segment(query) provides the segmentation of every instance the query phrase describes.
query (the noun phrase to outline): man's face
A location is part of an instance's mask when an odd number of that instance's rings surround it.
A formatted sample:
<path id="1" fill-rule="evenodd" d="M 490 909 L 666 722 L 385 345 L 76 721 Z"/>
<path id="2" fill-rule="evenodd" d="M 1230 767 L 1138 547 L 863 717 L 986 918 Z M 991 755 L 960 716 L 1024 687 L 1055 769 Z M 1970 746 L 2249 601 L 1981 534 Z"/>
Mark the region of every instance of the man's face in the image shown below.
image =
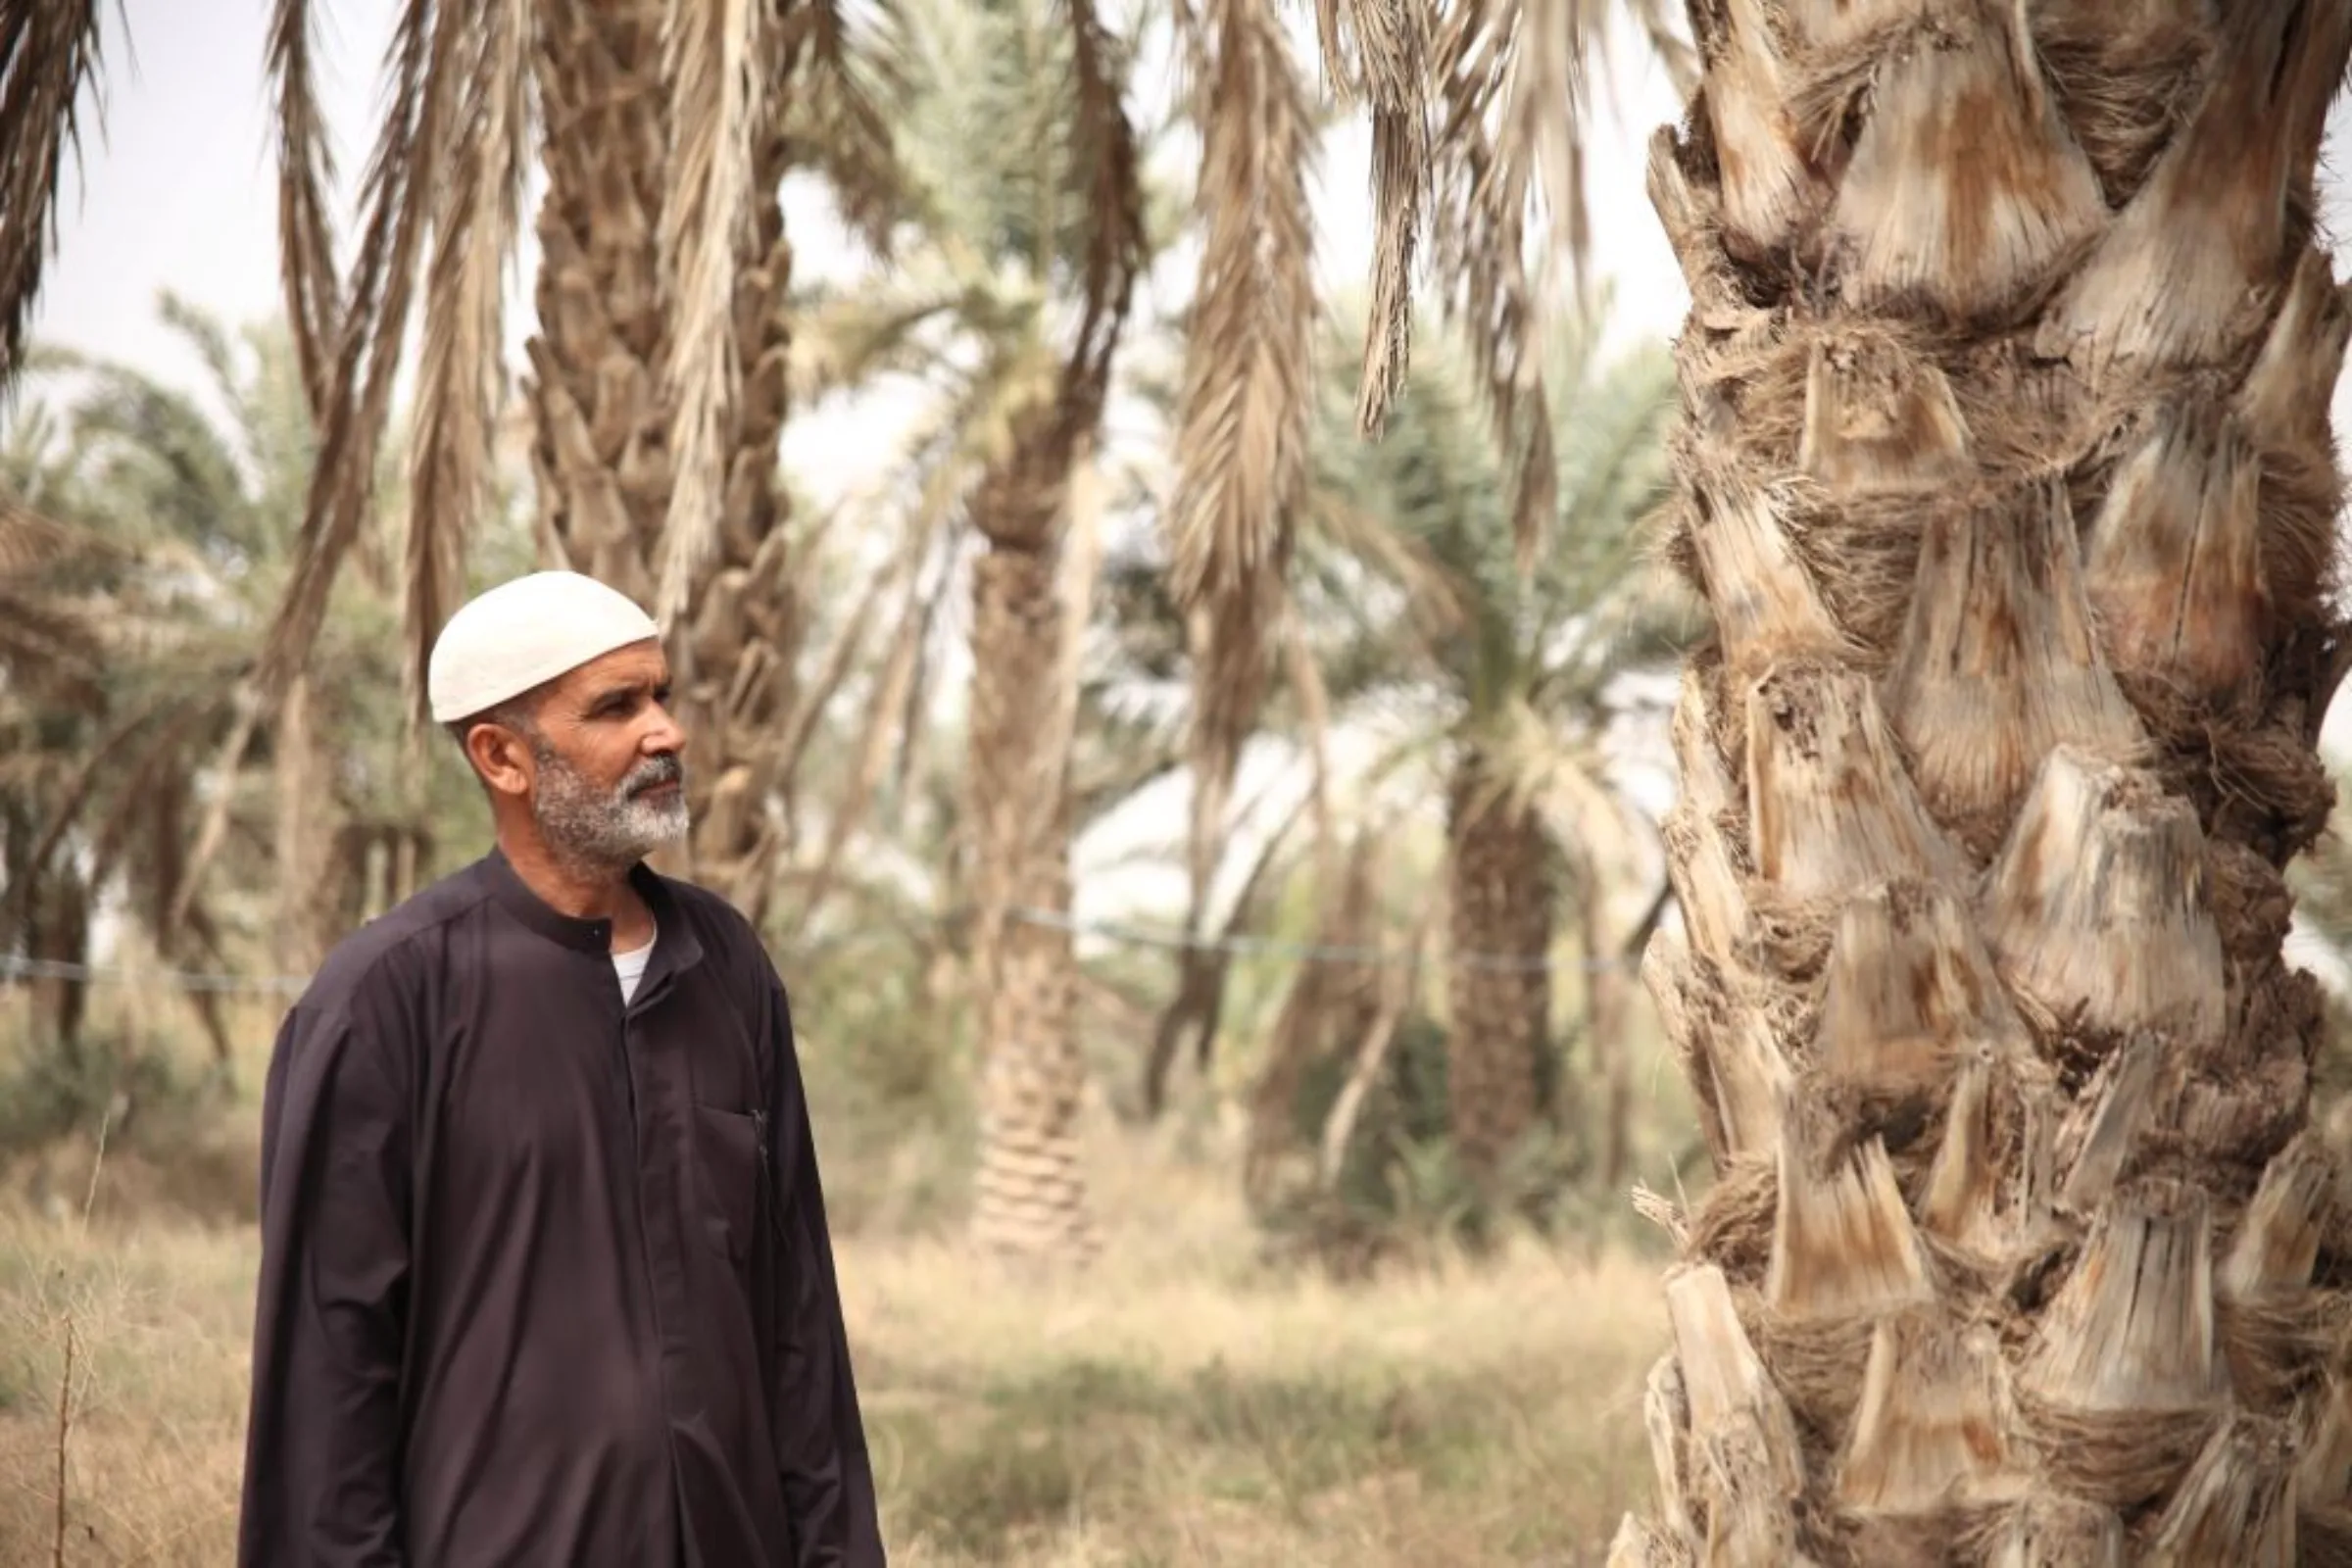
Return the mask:
<path id="1" fill-rule="evenodd" d="M 683 840 L 689 827 L 682 760 L 685 734 L 667 711 L 669 672 L 659 643 L 651 641 L 615 651 L 564 675 L 548 689 L 533 713 L 533 734 L 525 737 L 532 760 L 528 805 L 543 840 L 561 857 L 598 870 L 623 869 L 655 851 Z"/>

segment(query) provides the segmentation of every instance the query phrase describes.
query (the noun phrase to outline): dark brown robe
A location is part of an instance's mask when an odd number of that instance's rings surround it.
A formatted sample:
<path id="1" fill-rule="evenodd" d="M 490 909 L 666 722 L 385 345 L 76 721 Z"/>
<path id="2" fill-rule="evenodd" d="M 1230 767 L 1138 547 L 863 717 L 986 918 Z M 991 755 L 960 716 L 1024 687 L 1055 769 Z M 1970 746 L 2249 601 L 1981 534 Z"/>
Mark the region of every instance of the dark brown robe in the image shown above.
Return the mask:
<path id="1" fill-rule="evenodd" d="M 885 1560 L 785 991 L 747 921 L 711 894 L 640 868 L 636 879 L 659 923 L 651 963 L 626 1008 L 610 955 L 610 923 L 566 917 L 536 898 L 496 851 L 358 932 L 332 955 L 283 1023 L 266 1084 L 262 1155 L 262 1254 L 239 1556 L 243 1568 L 467 1568 L 491 1564 L 611 1568 L 868 1568 Z"/>

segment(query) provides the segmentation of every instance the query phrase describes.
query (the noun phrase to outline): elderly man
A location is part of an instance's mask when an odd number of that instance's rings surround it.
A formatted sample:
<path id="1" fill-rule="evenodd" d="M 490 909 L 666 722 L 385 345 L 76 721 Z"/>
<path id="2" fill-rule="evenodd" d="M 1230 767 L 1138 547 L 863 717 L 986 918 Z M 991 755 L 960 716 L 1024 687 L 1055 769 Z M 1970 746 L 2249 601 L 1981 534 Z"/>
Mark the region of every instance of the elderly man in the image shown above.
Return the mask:
<path id="1" fill-rule="evenodd" d="M 653 621 L 623 595 L 570 572 L 542 572 L 495 588 L 457 612 L 433 650 L 428 687 L 434 719 L 451 725 L 491 803 L 496 849 L 365 928 L 334 952 L 282 1025 L 266 1086 L 262 1157 L 262 1250 L 240 1550 L 244 1568 L 511 1565 L 727 1568 L 881 1565 L 884 1557 L 787 999 L 749 923 L 715 896 L 651 871 L 642 858 L 685 833 L 681 731 L 667 711 L 668 673 Z"/>

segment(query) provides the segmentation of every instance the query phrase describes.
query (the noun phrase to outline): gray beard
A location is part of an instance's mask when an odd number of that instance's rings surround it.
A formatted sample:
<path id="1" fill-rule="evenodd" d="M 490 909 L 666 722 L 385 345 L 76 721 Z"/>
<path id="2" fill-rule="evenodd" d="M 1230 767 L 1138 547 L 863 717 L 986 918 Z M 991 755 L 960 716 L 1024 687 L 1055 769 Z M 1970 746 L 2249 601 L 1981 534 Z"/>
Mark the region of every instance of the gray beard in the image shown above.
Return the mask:
<path id="1" fill-rule="evenodd" d="M 534 818 L 546 847 L 572 869 L 599 876 L 626 871 L 655 851 L 685 840 L 691 820 L 682 790 L 663 799 L 648 799 L 641 792 L 658 783 L 683 781 L 683 768 L 675 757 L 649 758 L 640 763 L 610 793 L 601 792 L 549 747 L 533 746 L 539 780 L 533 801 Z"/>

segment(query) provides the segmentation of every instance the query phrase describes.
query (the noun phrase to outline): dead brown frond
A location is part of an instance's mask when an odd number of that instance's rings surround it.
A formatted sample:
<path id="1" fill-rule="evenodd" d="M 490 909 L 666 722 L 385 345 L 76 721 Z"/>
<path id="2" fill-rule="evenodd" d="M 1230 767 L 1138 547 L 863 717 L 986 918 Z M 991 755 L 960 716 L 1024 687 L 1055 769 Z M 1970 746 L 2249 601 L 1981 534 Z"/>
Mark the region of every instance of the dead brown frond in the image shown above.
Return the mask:
<path id="1" fill-rule="evenodd" d="M 433 640 L 462 593 L 464 546 L 486 492 L 503 380 L 503 270 L 519 225 L 526 153 L 530 0 L 495 0 L 469 43 L 446 175 L 434 183 L 433 244 L 416 409 L 411 448 L 411 501 L 407 523 L 405 697 L 418 723 L 425 718 L 424 670 Z"/>
<path id="2" fill-rule="evenodd" d="M 82 91 L 93 83 L 100 65 L 100 6 L 97 0 L 0 0 L 0 388 L 12 383 L 24 361 L 25 335 L 55 234 L 54 204 L 62 178 L 64 155 L 69 143 L 78 152 L 78 106 Z"/>
<path id="3" fill-rule="evenodd" d="M 1558 469 L 1548 396 L 1543 375 L 1540 315 L 1526 265 L 1524 221 L 1528 170 L 1491 136 L 1485 124 L 1486 105 L 1477 89 L 1460 85 L 1472 63 L 1456 56 L 1473 42 L 1460 22 L 1476 18 L 1476 7 L 1466 9 L 1445 42 L 1447 114 L 1438 141 L 1438 267 L 1447 283 L 1446 308 L 1462 319 L 1509 483 L 1513 538 L 1520 568 L 1528 570 L 1558 503 Z M 1581 162 L 1581 149 L 1571 146 L 1569 153 Z"/>
<path id="4" fill-rule="evenodd" d="M 1087 162 L 1087 208 L 1093 223 L 1084 263 L 1081 322 L 1063 371 L 1057 434 L 1064 446 L 1074 449 L 1095 426 L 1108 389 L 1111 357 L 1131 304 L 1133 287 L 1146 252 L 1143 192 L 1134 129 L 1123 100 L 1113 42 L 1091 0 L 1064 0 L 1070 27 L 1076 106 L 1072 144 Z"/>
<path id="5" fill-rule="evenodd" d="M 256 729 L 309 655 L 324 617 L 335 575 L 366 519 L 413 287 L 433 206 L 416 192 L 437 173 L 473 11 L 454 5 L 436 15 L 431 0 L 408 0 L 395 30 L 393 79 L 385 119 L 364 181 L 364 204 L 369 212 L 352 279 L 348 312 L 339 323 L 337 362 L 292 566 L 257 664 L 238 697 L 238 715 L 216 760 L 215 771 L 223 781 L 233 775 Z M 231 790 L 222 788 L 206 815 L 165 925 L 178 929 L 227 830 Z"/>
<path id="6" fill-rule="evenodd" d="M 1375 243 L 1373 296 L 1365 332 L 1357 413 L 1359 431 L 1376 437 L 1384 427 L 1388 407 L 1403 384 L 1409 359 L 1412 272 L 1422 234 L 1434 152 L 1426 113 L 1432 14 L 1426 0 L 1349 0 L 1344 24 L 1338 0 L 1317 0 L 1318 26 L 1327 79 L 1343 99 L 1366 101 L 1371 113 Z"/>
<path id="7" fill-rule="evenodd" d="M 1421 237 L 1432 155 L 1429 131 L 1419 104 L 1406 108 L 1374 108 L 1372 127 L 1372 177 L 1375 199 L 1375 273 L 1371 314 L 1367 324 L 1357 411 L 1358 431 L 1374 438 L 1385 428 L 1387 411 L 1403 384 L 1409 362 L 1412 272 Z M 1398 0 L 1398 4 L 1410 7 L 1415 0 Z"/>
<path id="8" fill-rule="evenodd" d="M 288 322 L 314 418 L 322 419 L 332 399 L 331 377 L 340 308 L 331 224 L 325 211 L 323 192 L 333 184 L 334 167 L 313 82 L 310 0 L 275 0 L 270 31 L 268 69 L 277 93 L 280 268 Z"/>
<path id="9" fill-rule="evenodd" d="M 1246 617 L 1256 579 L 1282 570 L 1304 479 L 1314 386 L 1313 239 L 1306 191 L 1310 145 L 1307 102 L 1276 17 L 1265 0 L 1209 0 L 1214 36 L 1200 52 L 1208 74 L 1195 85 L 1204 144 L 1195 206 L 1206 231 L 1187 337 L 1172 546 L 1172 585 L 1180 605 L 1207 608 L 1222 620 Z"/>
<path id="10" fill-rule="evenodd" d="M 1192 49 L 1204 147 L 1196 204 L 1207 229 L 1188 330 L 1172 544 L 1174 595 L 1188 612 L 1193 700 L 1188 745 L 1194 789 L 1188 831 L 1193 921 L 1198 922 L 1225 841 L 1227 807 L 1243 745 L 1254 726 L 1270 677 L 1269 642 L 1306 477 L 1315 320 L 1306 181 L 1309 148 L 1306 100 L 1276 18 L 1264 0 L 1209 0 L 1213 36 Z M 1188 951 L 1179 1004 L 1211 1009 L 1223 980 Z M 1156 1108 L 1177 1024 L 1163 1018 L 1163 1043 L 1155 1042 L 1146 1099 Z M 1214 1016 L 1199 1020 L 1204 1051 Z"/>
<path id="11" fill-rule="evenodd" d="M 733 321 L 736 264 L 754 213 L 758 141 L 753 128 L 765 123 L 776 71 L 771 8 L 761 0 L 670 0 L 663 31 L 664 69 L 669 90 L 669 148 L 659 242 L 672 298 L 667 377 L 672 473 L 655 612 L 666 621 L 682 610 L 696 574 L 716 550 L 731 449 L 728 426 L 743 373 Z"/>
<path id="12" fill-rule="evenodd" d="M 324 613 L 333 579 L 367 514 L 418 257 L 423 249 L 432 204 L 416 197 L 419 185 L 438 175 L 471 12 L 454 5 L 436 16 L 432 0 L 408 0 L 396 31 L 394 78 L 383 124 L 363 184 L 368 220 L 355 269 L 348 313 L 340 324 L 334 382 L 291 571 L 256 673 L 256 687 L 266 704 L 307 657 Z"/>

